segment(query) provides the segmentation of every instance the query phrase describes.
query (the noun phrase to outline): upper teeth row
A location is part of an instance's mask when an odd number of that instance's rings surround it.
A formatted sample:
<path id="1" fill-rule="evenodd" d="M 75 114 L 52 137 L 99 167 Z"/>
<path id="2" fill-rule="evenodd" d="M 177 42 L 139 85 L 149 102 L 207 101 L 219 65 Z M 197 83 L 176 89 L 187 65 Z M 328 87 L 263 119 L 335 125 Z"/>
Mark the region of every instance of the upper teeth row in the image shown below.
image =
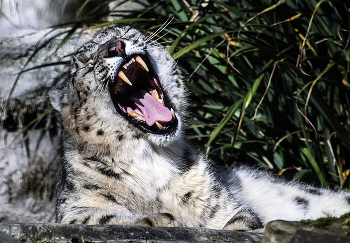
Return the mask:
<path id="1" fill-rule="evenodd" d="M 143 66 L 143 70 L 144 69 L 148 72 L 149 70 L 146 64 L 140 56 L 138 56 L 134 59 L 133 57 L 130 61 L 124 65 L 123 64 L 124 69 L 127 69 L 130 64 L 136 61 L 137 62 L 141 65 L 142 68 Z M 130 80 L 128 79 L 123 71 L 119 71 L 118 73 L 118 77 L 122 79 L 125 82 L 131 86 L 132 86 L 132 84 Z"/>

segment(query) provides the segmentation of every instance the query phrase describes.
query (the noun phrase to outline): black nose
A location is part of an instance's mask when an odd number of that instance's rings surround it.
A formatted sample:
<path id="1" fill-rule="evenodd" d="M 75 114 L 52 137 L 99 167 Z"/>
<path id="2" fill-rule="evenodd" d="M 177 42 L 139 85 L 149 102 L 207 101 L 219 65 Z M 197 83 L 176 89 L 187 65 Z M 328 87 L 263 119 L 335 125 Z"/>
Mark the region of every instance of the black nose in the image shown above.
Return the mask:
<path id="1" fill-rule="evenodd" d="M 126 58 L 125 47 L 125 43 L 122 41 L 118 41 L 118 42 L 114 44 L 108 48 L 108 57 L 112 57 L 119 56 L 123 57 L 124 59 Z"/>

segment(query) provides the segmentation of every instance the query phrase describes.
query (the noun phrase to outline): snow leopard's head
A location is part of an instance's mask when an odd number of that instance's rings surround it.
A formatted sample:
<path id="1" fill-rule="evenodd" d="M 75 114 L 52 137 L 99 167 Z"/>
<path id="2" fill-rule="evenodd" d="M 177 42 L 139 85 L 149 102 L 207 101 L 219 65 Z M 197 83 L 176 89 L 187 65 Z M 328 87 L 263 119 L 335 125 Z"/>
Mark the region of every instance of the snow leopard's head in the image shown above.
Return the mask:
<path id="1" fill-rule="evenodd" d="M 61 82 L 51 91 L 50 97 L 54 107 L 61 113 L 64 127 L 66 131 L 74 135 L 78 140 L 83 139 L 90 143 L 112 143 L 127 137 L 143 136 L 155 144 L 164 145 L 180 136 L 182 123 L 181 119 L 185 109 L 185 93 L 180 72 L 171 56 L 164 48 L 139 31 L 128 27 L 120 28 L 112 27 L 99 34 L 92 40 L 80 48 L 78 50 L 73 58 L 68 79 Z"/>

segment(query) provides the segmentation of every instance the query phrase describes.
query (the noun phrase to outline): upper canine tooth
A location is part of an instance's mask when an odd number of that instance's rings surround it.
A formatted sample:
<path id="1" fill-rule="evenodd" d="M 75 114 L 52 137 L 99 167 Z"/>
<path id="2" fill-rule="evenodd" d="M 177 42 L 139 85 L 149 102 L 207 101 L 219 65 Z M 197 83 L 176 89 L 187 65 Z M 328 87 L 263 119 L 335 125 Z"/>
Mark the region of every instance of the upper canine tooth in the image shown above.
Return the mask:
<path id="1" fill-rule="evenodd" d="M 146 64 L 142 59 L 140 56 L 138 56 L 134 59 L 148 72 L 149 70 Z"/>
<path id="2" fill-rule="evenodd" d="M 164 128 L 159 122 L 156 122 L 157 127 L 161 130 L 165 129 Z"/>
<path id="3" fill-rule="evenodd" d="M 132 86 L 132 84 L 128 78 L 126 76 L 123 71 L 119 71 L 118 76 L 120 78 L 124 81 L 131 86 Z"/>
<path id="4" fill-rule="evenodd" d="M 145 118 L 142 116 L 131 110 L 127 110 L 127 112 L 129 115 L 142 121 L 145 121 Z"/>

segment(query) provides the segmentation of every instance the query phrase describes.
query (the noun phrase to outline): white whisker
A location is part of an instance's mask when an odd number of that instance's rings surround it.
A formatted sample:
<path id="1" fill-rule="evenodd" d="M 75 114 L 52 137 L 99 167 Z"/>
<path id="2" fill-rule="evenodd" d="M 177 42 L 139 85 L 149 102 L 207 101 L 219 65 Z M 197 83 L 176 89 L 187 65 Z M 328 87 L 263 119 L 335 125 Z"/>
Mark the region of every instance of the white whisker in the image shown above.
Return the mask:
<path id="1" fill-rule="evenodd" d="M 151 35 L 146 39 L 146 42 L 153 38 L 155 36 L 166 28 L 171 22 L 174 18 L 173 16 L 170 20 L 170 17 L 168 17 L 168 18 L 164 24 L 157 29 L 159 30 L 157 30 Z"/>
<path id="2" fill-rule="evenodd" d="M 151 42 L 151 43 L 156 42 L 163 37 L 169 33 L 178 26 L 175 26 L 175 27 L 168 31 L 163 35 L 161 36 L 157 39 Z"/>

